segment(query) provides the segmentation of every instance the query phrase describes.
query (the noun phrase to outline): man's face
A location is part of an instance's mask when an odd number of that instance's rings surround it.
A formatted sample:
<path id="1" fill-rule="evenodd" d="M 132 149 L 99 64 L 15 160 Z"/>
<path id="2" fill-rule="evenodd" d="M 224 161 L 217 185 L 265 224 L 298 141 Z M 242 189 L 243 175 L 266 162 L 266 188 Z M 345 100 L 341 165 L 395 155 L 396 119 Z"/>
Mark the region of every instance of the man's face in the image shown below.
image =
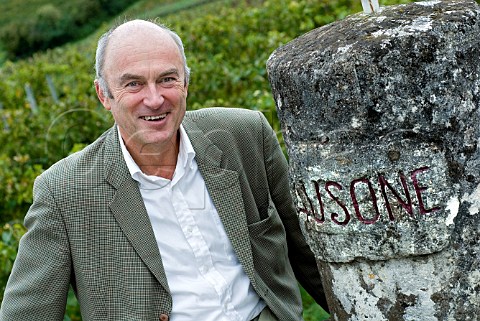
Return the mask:
<path id="1" fill-rule="evenodd" d="M 177 142 L 177 132 L 185 114 L 186 108 L 187 86 L 185 82 L 185 75 L 184 64 L 178 48 L 171 37 L 163 31 L 141 28 L 136 28 L 116 30 L 120 34 L 114 34 L 106 50 L 104 76 L 113 98 L 107 97 L 100 92 L 99 97 L 105 108 L 111 111 L 128 149 L 142 154 L 157 153 L 175 146 Z"/>

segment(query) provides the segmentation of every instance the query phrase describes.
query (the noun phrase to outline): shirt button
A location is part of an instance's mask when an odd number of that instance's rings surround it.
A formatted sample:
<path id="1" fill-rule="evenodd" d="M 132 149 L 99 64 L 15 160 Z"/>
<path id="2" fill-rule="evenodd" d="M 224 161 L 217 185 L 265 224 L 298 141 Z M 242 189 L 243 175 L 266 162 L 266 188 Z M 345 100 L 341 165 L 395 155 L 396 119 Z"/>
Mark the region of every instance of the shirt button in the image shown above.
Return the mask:
<path id="1" fill-rule="evenodd" d="M 168 315 L 166 314 L 161 314 L 159 318 L 160 321 L 168 321 L 169 319 Z"/>

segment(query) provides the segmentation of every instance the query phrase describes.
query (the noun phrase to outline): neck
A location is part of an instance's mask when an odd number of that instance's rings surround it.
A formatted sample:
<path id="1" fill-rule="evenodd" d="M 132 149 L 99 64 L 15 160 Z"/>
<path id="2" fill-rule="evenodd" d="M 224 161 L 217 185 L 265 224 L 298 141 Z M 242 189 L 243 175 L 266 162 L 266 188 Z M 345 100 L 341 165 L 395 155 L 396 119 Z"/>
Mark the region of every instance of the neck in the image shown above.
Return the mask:
<path id="1" fill-rule="evenodd" d="M 178 133 L 173 144 L 168 143 L 160 145 L 154 144 L 145 146 L 140 150 L 126 146 L 132 157 L 143 173 L 148 175 L 157 176 L 171 180 L 175 170 L 178 157 L 180 141 L 180 133 Z"/>

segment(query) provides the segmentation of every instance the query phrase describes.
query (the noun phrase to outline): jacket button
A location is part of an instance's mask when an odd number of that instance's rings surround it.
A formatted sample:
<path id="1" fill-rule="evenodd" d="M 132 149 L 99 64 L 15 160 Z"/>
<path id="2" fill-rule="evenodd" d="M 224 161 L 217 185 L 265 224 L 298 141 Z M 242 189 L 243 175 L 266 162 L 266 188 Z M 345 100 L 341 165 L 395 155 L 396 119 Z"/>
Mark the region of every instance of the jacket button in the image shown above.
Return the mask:
<path id="1" fill-rule="evenodd" d="M 160 321 L 167 321 L 169 320 L 169 316 L 166 314 L 161 314 L 159 318 Z"/>

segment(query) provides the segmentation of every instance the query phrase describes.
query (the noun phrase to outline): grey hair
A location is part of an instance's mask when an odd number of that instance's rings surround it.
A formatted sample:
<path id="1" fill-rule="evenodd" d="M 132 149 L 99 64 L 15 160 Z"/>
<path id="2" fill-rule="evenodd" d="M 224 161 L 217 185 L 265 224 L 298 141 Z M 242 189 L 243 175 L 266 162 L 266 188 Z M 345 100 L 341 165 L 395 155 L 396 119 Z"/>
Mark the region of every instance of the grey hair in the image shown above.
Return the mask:
<path id="1" fill-rule="evenodd" d="M 98 83 L 100 89 L 104 95 L 110 98 L 114 98 L 107 84 L 103 74 L 103 71 L 105 63 L 106 47 L 107 49 L 111 34 L 121 25 L 117 25 L 109 30 L 100 37 L 98 41 L 96 52 L 95 67 L 96 77 L 95 79 Z M 174 41 L 178 48 L 180 52 L 184 66 L 185 73 L 184 78 L 185 76 L 184 84 L 188 85 L 190 77 L 190 69 L 187 65 L 186 57 L 182 40 L 176 33 L 164 25 L 157 23 L 154 21 L 148 21 L 153 23 L 169 34 Z"/>

